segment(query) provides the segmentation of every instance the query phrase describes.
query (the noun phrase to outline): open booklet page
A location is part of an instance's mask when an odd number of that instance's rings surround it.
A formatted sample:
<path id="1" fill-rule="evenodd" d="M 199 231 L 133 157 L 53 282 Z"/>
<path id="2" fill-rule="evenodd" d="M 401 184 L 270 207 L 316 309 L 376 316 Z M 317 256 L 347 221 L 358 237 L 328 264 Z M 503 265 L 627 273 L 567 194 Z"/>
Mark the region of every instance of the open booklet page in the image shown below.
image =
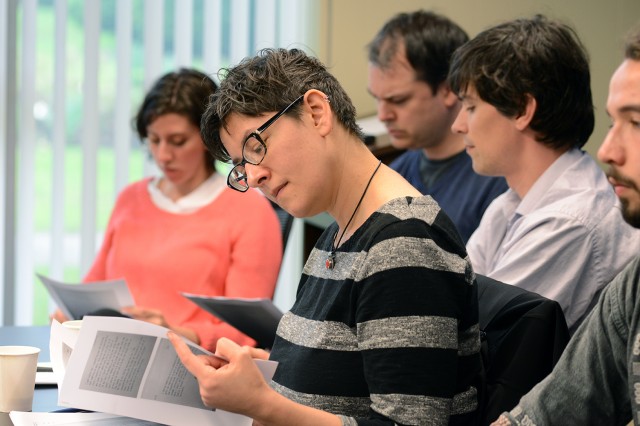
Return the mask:
<path id="1" fill-rule="evenodd" d="M 88 284 L 73 284 L 56 281 L 42 275 L 36 274 L 43 284 L 52 298 L 68 319 L 81 319 L 85 314 L 94 312 L 100 309 L 108 308 L 116 310 L 126 306 L 131 306 L 135 304 L 132 296 L 124 280 L 120 280 L 97 282 Z"/>
<path id="2" fill-rule="evenodd" d="M 236 328 L 257 341 L 259 347 L 268 348 L 272 346 L 280 319 L 282 318 L 283 314 L 273 303 L 270 299 L 231 298 L 216 296 L 202 296 L 186 293 L 181 294 L 203 309 Z"/>
<path id="3" fill-rule="evenodd" d="M 67 365 L 74 368 L 67 368 L 59 394 L 58 405 L 132 417 L 172 425 L 184 425 L 187 418 L 189 424 L 222 426 L 251 425 L 253 420 L 241 415 L 205 407 L 201 400 L 197 381 L 183 366 L 170 342 L 166 337 L 167 329 L 153 324 L 126 318 L 86 316 Z M 272 361 L 255 360 L 256 364 L 266 379 L 270 381 L 278 364 Z M 197 354 L 212 354 L 199 346 L 187 341 L 193 352 Z"/>

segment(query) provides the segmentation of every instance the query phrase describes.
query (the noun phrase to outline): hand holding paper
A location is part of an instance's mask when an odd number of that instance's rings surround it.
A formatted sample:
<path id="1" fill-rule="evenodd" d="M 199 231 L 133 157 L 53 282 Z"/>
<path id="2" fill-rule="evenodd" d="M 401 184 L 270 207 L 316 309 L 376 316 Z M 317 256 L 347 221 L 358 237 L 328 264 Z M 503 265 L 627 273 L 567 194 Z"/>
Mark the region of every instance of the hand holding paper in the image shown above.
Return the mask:
<path id="1" fill-rule="evenodd" d="M 121 311 L 126 315 L 134 319 L 143 321 L 163 327 L 167 328 L 185 337 L 195 343 L 199 344 L 201 343 L 198 335 L 195 329 L 173 325 L 168 323 L 162 311 L 138 306 L 131 306 L 127 307 L 123 307 Z"/>
<path id="2" fill-rule="evenodd" d="M 174 348 L 167 338 L 168 329 L 128 318 L 84 316 L 82 328 L 68 363 L 75 367 L 66 371 L 59 395 L 59 405 L 104 412 L 148 420 L 170 425 L 182 425 L 187 417 L 190 424 L 217 426 L 251 425 L 251 419 L 227 411 L 220 407 L 213 409 L 204 406 L 196 379 L 187 371 L 180 361 Z M 178 341 L 183 345 L 179 347 L 200 355 L 194 357 L 201 367 L 223 372 L 226 368 L 224 360 L 212 361 L 216 355 L 183 339 L 172 333 L 174 341 Z M 258 360 L 254 363 L 249 356 L 250 361 L 258 372 L 263 383 L 271 378 L 277 364 L 271 361 Z M 200 359 L 210 360 L 206 366 Z"/>
<path id="3" fill-rule="evenodd" d="M 128 306 L 121 309 L 122 313 L 134 319 L 140 320 L 144 321 L 167 328 L 170 328 L 163 314 L 160 310 L 154 309 L 150 309 L 142 307 L 136 306 Z"/>
<path id="4" fill-rule="evenodd" d="M 134 300 L 124 280 L 106 281 L 87 285 L 81 284 L 70 284 L 57 281 L 39 274 L 36 274 L 58 306 L 63 316 L 56 313 L 54 318 L 60 322 L 73 319 L 81 319 L 86 314 L 102 309 L 108 308 L 118 311 L 121 307 L 134 305 Z"/>
<path id="5" fill-rule="evenodd" d="M 228 411 L 239 413 L 253 418 L 260 407 L 265 407 L 267 396 L 275 391 L 268 385 L 252 357 L 252 348 L 240 346 L 228 339 L 222 337 L 217 343 L 216 356 L 221 358 L 194 355 L 187 345 L 176 335 L 170 332 L 168 336 L 185 368 L 198 379 L 201 397 L 206 406 L 219 408 Z M 228 360 L 228 362 L 223 362 L 220 358 Z"/>

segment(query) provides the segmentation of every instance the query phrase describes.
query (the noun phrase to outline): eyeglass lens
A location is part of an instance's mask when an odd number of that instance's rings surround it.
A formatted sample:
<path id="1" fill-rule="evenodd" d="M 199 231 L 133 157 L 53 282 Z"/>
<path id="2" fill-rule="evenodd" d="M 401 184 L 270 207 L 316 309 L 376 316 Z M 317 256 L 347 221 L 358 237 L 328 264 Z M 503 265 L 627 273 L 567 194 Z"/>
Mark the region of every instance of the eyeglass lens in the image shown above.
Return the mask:
<path id="1" fill-rule="evenodd" d="M 245 161 L 251 164 L 257 165 L 264 159 L 266 152 L 266 148 L 264 144 L 256 133 L 252 133 L 246 140 L 243 147 L 243 157 Z"/>
<path id="2" fill-rule="evenodd" d="M 245 168 L 243 164 L 239 164 L 234 166 L 229 174 L 227 181 L 229 185 L 238 190 L 244 192 L 249 188 L 247 180 L 246 172 Z"/>

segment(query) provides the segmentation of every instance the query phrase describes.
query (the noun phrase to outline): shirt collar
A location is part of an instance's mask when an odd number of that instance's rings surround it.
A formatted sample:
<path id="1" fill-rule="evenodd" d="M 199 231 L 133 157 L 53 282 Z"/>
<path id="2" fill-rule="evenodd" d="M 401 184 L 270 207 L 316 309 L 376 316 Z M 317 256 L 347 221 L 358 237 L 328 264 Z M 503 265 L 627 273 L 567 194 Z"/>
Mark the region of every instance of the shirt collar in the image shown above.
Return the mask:
<path id="1" fill-rule="evenodd" d="M 211 176 L 204 181 L 189 194 L 174 201 L 161 192 L 158 186 L 162 176 L 157 176 L 150 180 L 147 188 L 152 201 L 159 209 L 172 213 L 179 214 L 185 214 L 192 213 L 205 206 L 211 203 L 226 187 L 225 178 L 216 171 Z"/>
<path id="2" fill-rule="evenodd" d="M 575 148 L 564 153 L 552 163 L 536 181 L 524 197 L 516 208 L 515 213 L 521 215 L 525 215 L 536 209 L 540 200 L 543 198 L 548 191 L 567 169 L 577 162 L 585 153 L 579 149 Z"/>

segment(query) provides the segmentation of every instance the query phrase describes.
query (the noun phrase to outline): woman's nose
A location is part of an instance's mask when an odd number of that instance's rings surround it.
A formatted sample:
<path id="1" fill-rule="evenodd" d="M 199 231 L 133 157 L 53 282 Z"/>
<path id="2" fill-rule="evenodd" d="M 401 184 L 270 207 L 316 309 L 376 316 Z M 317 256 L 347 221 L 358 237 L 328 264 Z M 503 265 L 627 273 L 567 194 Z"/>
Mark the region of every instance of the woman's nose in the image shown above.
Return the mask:
<path id="1" fill-rule="evenodd" d="M 155 153 L 156 161 L 161 162 L 166 162 L 171 160 L 173 154 L 170 146 L 166 141 L 161 141 L 157 143 L 155 149 Z"/>
<path id="2" fill-rule="evenodd" d="M 267 179 L 269 174 L 268 169 L 260 165 L 255 165 L 246 163 L 245 166 L 246 176 L 247 180 L 247 184 L 251 187 L 257 188 L 264 184 Z"/>

